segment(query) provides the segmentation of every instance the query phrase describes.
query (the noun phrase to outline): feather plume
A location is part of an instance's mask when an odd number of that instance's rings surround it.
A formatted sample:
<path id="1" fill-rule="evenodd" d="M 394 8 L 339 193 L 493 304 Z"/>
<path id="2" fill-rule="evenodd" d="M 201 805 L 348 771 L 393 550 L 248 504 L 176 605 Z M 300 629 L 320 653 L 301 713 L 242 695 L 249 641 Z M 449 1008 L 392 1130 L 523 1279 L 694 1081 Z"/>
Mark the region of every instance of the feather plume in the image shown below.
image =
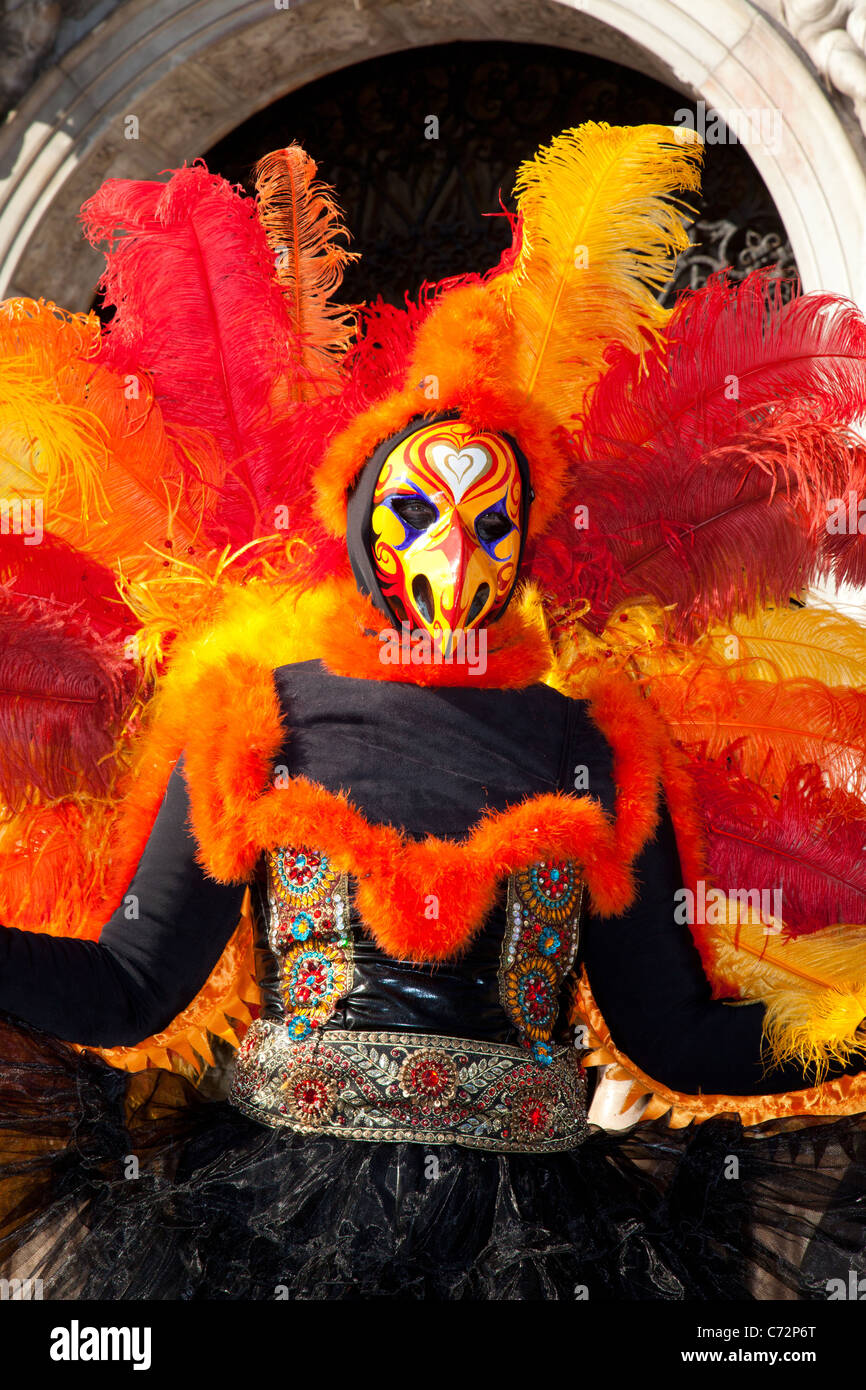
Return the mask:
<path id="1" fill-rule="evenodd" d="M 765 681 L 812 679 L 833 687 L 844 686 L 862 689 L 866 684 L 866 627 L 835 609 L 817 606 L 800 607 L 768 607 L 751 614 L 736 614 L 728 626 L 712 628 L 698 647 L 699 652 L 738 672 L 742 678 Z"/>
<path id="2" fill-rule="evenodd" d="M 48 934 L 96 939 L 108 913 L 99 912 L 104 900 L 104 880 L 110 856 L 106 830 L 115 813 L 108 800 L 70 798 L 48 804 L 32 804 L 15 814 L 6 814 L 0 822 L 0 920 L 6 925 Z"/>
<path id="3" fill-rule="evenodd" d="M 709 868 L 714 882 L 725 891 L 747 885 L 756 891 L 779 892 L 772 914 L 781 917 L 789 934 L 807 934 L 840 922 L 866 923 L 866 859 L 862 853 L 866 836 L 866 805 L 843 789 L 827 789 L 817 767 L 793 768 L 776 795 L 727 766 L 727 760 L 712 762 L 700 760 L 691 767 L 707 836 Z M 862 938 L 866 949 L 866 925 Z"/>
<path id="4" fill-rule="evenodd" d="M 50 504 L 51 529 L 106 565 L 138 579 L 165 574 L 175 560 L 204 560 L 220 537 L 219 502 L 225 474 L 224 460 L 207 435 L 191 426 L 168 426 L 145 378 L 139 378 L 139 395 L 128 399 L 118 376 L 100 367 L 89 384 L 88 400 L 106 429 L 110 463 L 101 478 L 102 503 L 95 515 L 86 514 L 73 496 L 60 507 Z"/>
<path id="5" fill-rule="evenodd" d="M 814 552 L 784 478 L 764 467 L 748 448 L 736 457 L 729 454 L 721 467 L 669 453 L 663 469 L 637 454 L 611 469 L 606 461 L 581 465 L 579 501 L 566 506 L 550 544 L 547 539 L 534 561 L 533 574 L 565 602 L 567 585 L 591 606 L 585 620 L 598 630 L 617 606 L 648 596 L 661 606 L 674 605 L 672 629 L 677 636 L 694 638 L 714 619 L 718 620 L 760 603 L 785 602 L 806 583 L 813 570 Z"/>
<path id="6" fill-rule="evenodd" d="M 220 498 L 221 543 L 235 547 L 274 530 L 274 508 L 286 502 L 285 442 L 274 426 L 273 410 L 291 395 L 285 380 L 300 356 L 283 293 L 277 281 L 265 231 L 257 220 L 255 203 L 199 164 L 175 172 L 167 184 L 108 180 L 81 210 L 86 232 L 92 243 L 108 242 L 107 267 L 101 282 L 107 303 L 116 309 L 104 339 L 102 361 L 122 375 L 148 370 L 163 414 L 168 424 L 205 429 L 215 438 L 229 467 Z"/>
<path id="7" fill-rule="evenodd" d="M 648 599 L 623 602 L 612 611 L 600 635 L 587 626 L 578 608 L 554 616 L 560 634 L 558 656 L 559 668 L 580 678 L 579 663 L 603 661 L 607 669 L 620 669 L 641 680 L 664 674 L 684 677 L 707 666 L 715 666 L 739 679 L 768 682 L 812 680 L 828 686 L 862 689 L 866 686 L 866 626 L 836 609 L 820 605 L 758 608 L 753 614 L 737 613 L 728 624 L 717 624 L 693 642 L 676 639 L 672 610 Z"/>
<path id="8" fill-rule="evenodd" d="M 204 555 L 213 543 L 205 524 L 214 517 L 225 465 L 213 444 L 199 429 L 179 426 L 168 432 L 146 375 L 141 369 L 123 378 L 93 360 L 98 343 L 89 318 L 62 315 L 53 305 L 18 299 L 0 309 L 0 482 L 3 497 L 40 506 L 44 529 L 111 569 L 121 562 L 126 572 L 141 578 L 162 571 L 175 553 Z"/>
<path id="9" fill-rule="evenodd" d="M 80 626 L 74 631 L 51 603 L 36 599 L 22 599 L 0 588 L 0 799 L 7 809 L 19 810 L 37 798 L 49 800 L 75 794 L 104 795 L 116 771 L 113 755 L 136 684 L 136 670 L 119 643 L 108 641 Z"/>
<path id="10" fill-rule="evenodd" d="M 860 588 L 866 587 L 866 467 L 866 441 L 856 435 L 852 441 L 849 470 L 846 476 L 841 477 L 836 491 L 824 499 L 824 516 L 816 518 L 815 531 L 819 540 L 819 549 L 815 576 L 819 579 L 831 579 L 838 585 L 848 584 Z"/>
<path id="11" fill-rule="evenodd" d="M 580 410 L 582 396 L 604 370 L 608 349 L 621 344 L 640 355 L 668 317 L 654 297 L 671 276 L 677 254 L 690 243 L 684 224 L 694 212 L 671 196 L 679 189 L 697 193 L 702 149 L 697 136 L 662 126 L 620 127 L 588 123 L 562 133 L 519 168 L 515 186 L 522 238 L 511 270 L 491 281 L 491 288 L 504 294 L 513 320 L 517 346 L 517 389 L 540 399 L 563 425 Z"/>
<path id="12" fill-rule="evenodd" d="M 622 449 L 638 447 L 662 461 L 672 445 L 686 446 L 695 458 L 767 422 L 781 404 L 809 405 L 802 417 L 844 427 L 856 417 L 866 398 L 866 322 L 856 304 L 825 293 L 798 294 L 785 304 L 780 283 L 767 272 L 755 272 L 736 286 L 717 274 L 701 289 L 681 296 L 665 327 L 664 342 L 640 362 L 630 353 L 622 352 L 598 386 L 579 432 L 582 456 L 618 458 Z"/>
<path id="13" fill-rule="evenodd" d="M 50 301 L 22 296 L 0 301 L 0 337 L 4 355 L 19 356 L 26 355 L 32 359 L 38 375 L 45 376 L 55 371 L 62 380 L 62 364 L 69 360 L 76 361 L 97 358 L 100 349 L 101 325 L 96 313 L 73 313 Z"/>
<path id="14" fill-rule="evenodd" d="M 345 265 L 359 257 L 338 244 L 338 238 L 348 237 L 330 187 L 316 180 L 317 165 L 299 145 L 295 144 L 269 154 L 255 166 L 259 219 L 265 230 L 275 263 L 277 278 L 285 296 L 293 334 L 301 349 L 291 387 L 293 400 L 312 399 L 322 391 L 338 389 L 339 364 L 355 332 L 355 316 L 347 306 L 331 303 L 331 297 L 340 286 Z"/>
<path id="15" fill-rule="evenodd" d="M 94 335 L 95 318 L 65 315 L 52 304 L 20 299 L 5 302 L 0 308 L 0 490 L 4 497 L 32 496 L 50 486 L 53 496 L 62 503 L 69 489 L 75 489 L 87 511 L 100 496 L 100 476 L 107 462 L 106 429 L 87 403 L 87 387 L 96 367 L 91 359 L 98 340 Z"/>
<path id="16" fill-rule="evenodd" d="M 29 545 L 25 535 L 0 534 L 0 585 L 10 598 L 21 601 L 28 599 L 37 600 L 45 613 L 53 611 L 69 632 L 92 631 L 100 636 L 124 639 L 135 631 L 138 622 L 119 595 L 115 577 L 110 571 L 59 538 L 45 532 L 38 545 Z"/>
<path id="17" fill-rule="evenodd" d="M 675 604 L 679 634 L 694 637 L 712 620 L 724 620 L 759 603 L 783 603 L 833 561 L 826 555 L 828 500 L 866 481 L 863 453 L 846 426 L 866 409 L 866 323 L 855 306 L 825 295 L 807 295 L 783 306 L 779 289 L 757 274 L 736 287 L 714 279 L 701 291 L 681 298 L 665 329 L 665 345 L 644 356 L 624 352 L 599 383 L 576 438 L 575 487 L 535 568 L 545 586 L 566 602 L 568 586 L 592 603 L 594 623 L 601 626 L 613 605 L 648 592 L 662 605 Z M 588 525 L 576 530 L 580 506 L 588 508 Z"/>
<path id="18" fill-rule="evenodd" d="M 866 800 L 866 692 L 844 688 L 832 690 L 816 681 L 803 680 L 775 683 L 740 680 L 735 674 L 709 664 L 687 675 L 665 674 L 650 678 L 646 685 L 646 693 L 680 744 L 692 755 L 710 758 L 730 757 L 741 772 L 755 782 L 779 791 L 793 768 L 813 763 L 820 769 L 828 785 L 848 791 Z"/>
<path id="19" fill-rule="evenodd" d="M 713 947 L 716 974 L 735 985 L 739 998 L 765 1002 L 765 1036 L 769 1050 L 778 1062 L 794 1060 L 804 1067 L 815 1068 L 816 1079 L 821 1080 L 831 1059 L 846 1061 L 866 1053 L 861 1027 L 866 1013 L 866 928 L 841 924 L 812 935 L 786 940 L 767 935 L 761 924 L 736 920 L 736 913 L 731 920 L 716 929 Z"/>

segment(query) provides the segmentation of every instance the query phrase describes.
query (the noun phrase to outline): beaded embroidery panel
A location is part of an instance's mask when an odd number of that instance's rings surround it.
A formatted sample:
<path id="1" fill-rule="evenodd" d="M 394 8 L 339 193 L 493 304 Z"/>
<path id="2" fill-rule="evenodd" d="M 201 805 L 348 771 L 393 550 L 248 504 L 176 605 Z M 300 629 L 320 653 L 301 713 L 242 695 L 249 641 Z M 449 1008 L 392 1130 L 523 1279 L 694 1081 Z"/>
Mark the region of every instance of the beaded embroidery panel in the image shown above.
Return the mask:
<path id="1" fill-rule="evenodd" d="M 279 962 L 279 977 L 286 1029 L 293 1040 L 301 1041 L 328 1021 L 353 984 L 353 953 L 349 914 L 348 877 L 333 868 L 324 853 L 305 847 L 283 846 L 265 853 L 270 911 L 269 944 Z"/>
<path id="2" fill-rule="evenodd" d="M 549 1066 L 552 1055 L 551 1042 L 559 1011 L 562 985 L 573 965 L 578 946 L 580 920 L 585 898 L 585 884 L 572 861 L 544 860 L 535 863 L 509 877 L 507 897 L 507 921 L 500 966 L 500 1000 L 507 1015 L 540 1066 Z"/>
<path id="3" fill-rule="evenodd" d="M 283 846 L 265 853 L 270 914 L 268 941 L 277 959 L 285 1026 L 262 1018 L 252 1025 L 238 1053 L 230 1101 L 258 1121 L 307 1133 L 330 1133 L 352 1139 L 448 1143 L 503 1152 L 549 1152 L 573 1147 L 587 1135 L 584 1075 L 574 1049 L 552 1044 L 562 985 L 576 954 L 584 885 L 573 863 L 540 862 L 509 878 L 508 924 L 500 962 L 500 996 L 504 1009 L 521 1036 L 521 1046 L 405 1032 L 379 1033 L 324 1028 L 354 983 L 348 876 L 337 873 L 323 853 L 303 846 Z"/>

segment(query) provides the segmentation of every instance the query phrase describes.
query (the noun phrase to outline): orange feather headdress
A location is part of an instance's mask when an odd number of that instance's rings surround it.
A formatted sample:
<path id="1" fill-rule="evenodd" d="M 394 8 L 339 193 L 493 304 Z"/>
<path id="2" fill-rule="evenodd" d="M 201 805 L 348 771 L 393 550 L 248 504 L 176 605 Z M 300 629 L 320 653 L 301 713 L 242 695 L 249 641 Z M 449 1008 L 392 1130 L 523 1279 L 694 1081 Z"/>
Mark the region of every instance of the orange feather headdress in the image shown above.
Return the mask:
<path id="1" fill-rule="evenodd" d="M 592 124 L 564 133 L 520 168 L 516 185 L 518 211 L 512 246 L 492 272 L 446 285 L 432 297 L 432 307 L 416 329 L 397 380 L 387 394 L 358 415 L 332 439 L 313 475 L 318 516 L 333 535 L 345 534 L 345 497 L 376 446 L 417 416 L 453 409 L 476 429 L 505 432 L 516 438 L 530 462 L 534 498 L 530 519 L 529 539 L 541 537 L 563 504 L 574 459 L 567 440 L 585 397 L 603 370 L 607 352 L 616 347 L 633 350 L 639 357 L 667 318 L 651 292 L 665 284 L 688 237 L 683 220 L 689 210 L 672 199 L 675 189 L 698 190 L 701 149 L 696 139 L 685 143 L 666 127 L 613 128 Z"/>

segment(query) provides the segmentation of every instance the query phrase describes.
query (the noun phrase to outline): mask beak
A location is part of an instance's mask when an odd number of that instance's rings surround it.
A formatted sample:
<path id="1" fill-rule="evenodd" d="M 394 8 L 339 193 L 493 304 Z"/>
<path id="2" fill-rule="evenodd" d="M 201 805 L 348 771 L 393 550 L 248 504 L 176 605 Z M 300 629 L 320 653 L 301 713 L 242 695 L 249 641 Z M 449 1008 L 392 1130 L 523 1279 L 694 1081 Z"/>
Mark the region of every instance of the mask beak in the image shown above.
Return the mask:
<path id="1" fill-rule="evenodd" d="M 479 624 L 492 602 L 491 580 L 495 582 L 490 560 L 460 514 L 456 510 L 425 536 L 422 564 L 412 580 L 410 600 L 410 618 L 436 640 L 447 659 L 459 633 Z"/>

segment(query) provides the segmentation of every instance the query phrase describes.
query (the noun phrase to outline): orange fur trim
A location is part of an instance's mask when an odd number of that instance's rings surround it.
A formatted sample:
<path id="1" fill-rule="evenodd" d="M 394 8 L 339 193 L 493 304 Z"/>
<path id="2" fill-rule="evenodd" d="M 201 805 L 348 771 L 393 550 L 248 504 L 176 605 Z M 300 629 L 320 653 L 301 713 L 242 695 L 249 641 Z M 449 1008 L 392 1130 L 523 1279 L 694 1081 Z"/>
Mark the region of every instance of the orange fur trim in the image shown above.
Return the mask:
<path id="1" fill-rule="evenodd" d="M 587 682 L 587 693 L 591 715 L 614 751 L 614 762 L 616 835 L 619 853 L 630 862 L 652 836 L 658 823 L 658 787 L 661 770 L 660 750 L 663 745 L 664 733 L 660 720 L 631 681 L 626 678 L 601 674 Z"/>
<path id="2" fill-rule="evenodd" d="M 357 906 L 369 931 L 383 950 L 396 958 L 427 962 L 452 959 L 467 948 L 492 906 L 502 877 L 546 856 L 574 858 L 581 866 L 597 913 L 603 917 L 624 911 L 635 892 L 631 861 L 655 829 L 660 771 L 656 717 L 625 681 L 599 681 L 590 708 L 613 747 L 617 802 L 613 820 L 591 796 L 540 795 L 499 813 L 484 815 L 462 841 L 432 838 L 412 841 L 392 826 L 370 824 L 349 800 L 303 778 L 273 779 L 272 768 L 286 737 L 271 670 L 244 659 L 211 672 L 185 752 L 194 830 L 200 844 L 200 863 L 218 880 L 239 882 L 254 875 L 261 851 L 281 844 L 314 845 L 328 855 L 336 867 L 357 877 Z"/>
<path id="3" fill-rule="evenodd" d="M 530 512 L 528 539 L 538 538 L 550 525 L 566 489 L 568 461 L 556 442 L 557 422 L 536 400 L 526 400 L 516 389 L 513 337 L 503 301 L 484 286 L 462 286 L 445 293 L 417 331 L 414 351 L 402 388 L 364 412 L 331 441 L 314 475 L 317 515 L 333 536 L 345 536 L 347 494 L 378 445 L 404 427 L 413 417 L 428 417 L 453 408 L 474 428 L 509 434 L 517 440 L 529 460 L 534 497 Z M 438 395 L 431 401 L 425 396 L 425 384 L 435 377 Z"/>
<path id="4" fill-rule="evenodd" d="M 660 747 L 663 780 L 671 811 L 685 886 L 695 892 L 698 880 L 708 876 L 708 862 L 706 829 L 698 807 L 694 783 L 687 757 L 665 738 Z"/>
<path id="5" fill-rule="evenodd" d="M 737 1113 L 744 1125 L 749 1126 L 795 1117 L 802 1124 L 817 1123 L 828 1117 L 858 1114 L 866 1112 L 866 1073 L 842 1077 L 796 1091 L 753 1096 L 691 1095 L 674 1091 L 649 1077 L 615 1046 L 584 974 L 576 991 L 574 1016 L 589 1025 L 591 1054 L 583 1059 L 585 1065 L 613 1065 L 612 1079 L 631 1079 L 634 1083 L 622 1108 L 626 1109 L 643 1095 L 650 1098 L 641 1118 L 647 1122 L 667 1115 L 671 1128 L 679 1128 L 695 1122 L 701 1123 L 715 1116 Z"/>
<path id="6" fill-rule="evenodd" d="M 332 674 L 371 680 L 385 680 L 423 686 L 475 686 L 481 688 L 521 689 L 541 681 L 549 670 L 552 658 L 550 642 L 543 628 L 513 603 L 498 622 L 483 630 L 486 647 L 483 664 L 472 660 L 414 664 L 382 661 L 387 648 L 379 635 L 392 629 L 389 620 L 349 581 L 334 586 L 330 605 L 320 612 L 317 653 Z"/>

